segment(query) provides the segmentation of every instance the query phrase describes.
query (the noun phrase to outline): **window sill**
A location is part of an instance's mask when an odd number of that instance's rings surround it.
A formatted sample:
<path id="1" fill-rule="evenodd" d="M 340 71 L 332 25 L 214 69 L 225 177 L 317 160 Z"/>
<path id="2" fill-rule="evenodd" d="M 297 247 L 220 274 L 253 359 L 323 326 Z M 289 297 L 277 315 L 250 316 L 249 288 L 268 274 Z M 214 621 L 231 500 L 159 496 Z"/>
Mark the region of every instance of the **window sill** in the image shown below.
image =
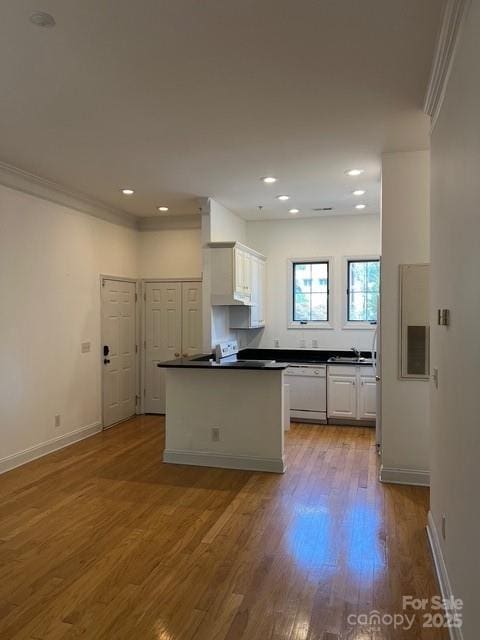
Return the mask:
<path id="1" fill-rule="evenodd" d="M 369 330 L 373 331 L 377 328 L 377 324 L 373 324 L 373 325 L 367 322 L 346 322 L 342 328 L 344 330 Z"/>
<path id="2" fill-rule="evenodd" d="M 287 323 L 287 329 L 314 330 L 333 330 L 334 328 L 330 322 L 317 322 L 311 321 L 306 324 L 302 324 L 299 322 L 295 322 L 291 321 Z"/>

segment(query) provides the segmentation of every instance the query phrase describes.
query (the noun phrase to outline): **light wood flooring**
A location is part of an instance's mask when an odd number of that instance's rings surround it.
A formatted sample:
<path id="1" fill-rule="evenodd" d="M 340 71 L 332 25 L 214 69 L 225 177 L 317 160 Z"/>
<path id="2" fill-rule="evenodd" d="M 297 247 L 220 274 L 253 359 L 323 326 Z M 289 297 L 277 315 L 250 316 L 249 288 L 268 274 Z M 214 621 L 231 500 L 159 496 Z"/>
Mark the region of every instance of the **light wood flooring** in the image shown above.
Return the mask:
<path id="1" fill-rule="evenodd" d="M 438 593 L 425 532 L 428 489 L 379 484 L 373 429 L 295 425 L 286 436 L 287 472 L 282 475 L 169 465 L 160 462 L 164 440 L 163 417 L 143 416 L 0 476 L 0 638 L 8 640 L 106 639 L 119 640 L 318 640 L 447 639 L 446 631 L 423 629 L 418 615 L 411 630 L 393 630 L 392 625 L 349 624 L 353 616 L 376 610 L 383 614 L 402 613 L 402 594 L 426 598 Z"/>

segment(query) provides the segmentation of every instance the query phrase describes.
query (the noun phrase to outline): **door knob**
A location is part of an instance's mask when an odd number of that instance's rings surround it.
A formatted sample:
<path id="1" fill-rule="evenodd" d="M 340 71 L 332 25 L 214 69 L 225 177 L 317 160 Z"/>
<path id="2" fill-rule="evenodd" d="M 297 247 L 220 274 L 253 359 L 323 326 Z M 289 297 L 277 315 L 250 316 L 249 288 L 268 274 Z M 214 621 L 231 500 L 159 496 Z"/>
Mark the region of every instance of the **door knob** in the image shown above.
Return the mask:
<path id="1" fill-rule="evenodd" d="M 177 352 L 174 354 L 176 358 L 180 357 L 180 353 L 178 352 Z"/>
<path id="2" fill-rule="evenodd" d="M 104 358 L 104 364 L 108 364 L 110 363 L 110 359 Z"/>
<path id="3" fill-rule="evenodd" d="M 187 358 L 188 357 L 188 353 L 184 353 L 183 352 L 182 357 Z"/>

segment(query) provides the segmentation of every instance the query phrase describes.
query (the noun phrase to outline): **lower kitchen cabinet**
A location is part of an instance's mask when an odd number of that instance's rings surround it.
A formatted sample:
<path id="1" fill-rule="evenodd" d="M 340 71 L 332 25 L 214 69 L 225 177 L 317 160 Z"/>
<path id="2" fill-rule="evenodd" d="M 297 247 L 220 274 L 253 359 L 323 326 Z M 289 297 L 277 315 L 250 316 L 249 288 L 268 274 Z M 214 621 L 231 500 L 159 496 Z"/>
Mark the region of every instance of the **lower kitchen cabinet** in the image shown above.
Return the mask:
<path id="1" fill-rule="evenodd" d="M 329 365 L 327 380 L 327 414 L 329 418 L 353 421 L 358 420 L 375 422 L 376 417 L 376 384 L 374 372 L 372 367 L 360 365 L 351 366 L 343 365 Z"/>

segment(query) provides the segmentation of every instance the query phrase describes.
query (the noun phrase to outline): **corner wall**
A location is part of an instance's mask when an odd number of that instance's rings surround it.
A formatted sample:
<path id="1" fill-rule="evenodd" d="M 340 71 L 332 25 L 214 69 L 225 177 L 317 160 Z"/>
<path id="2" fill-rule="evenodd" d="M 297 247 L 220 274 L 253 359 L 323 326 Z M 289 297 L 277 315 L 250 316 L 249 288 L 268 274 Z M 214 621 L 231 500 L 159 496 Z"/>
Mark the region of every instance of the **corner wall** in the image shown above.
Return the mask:
<path id="1" fill-rule="evenodd" d="M 478 63 L 480 56 L 480 0 L 473 0 L 464 23 L 443 105 L 432 135 L 432 200 L 431 223 L 432 271 L 431 315 L 434 320 L 438 308 L 448 308 L 452 314 L 449 327 L 432 324 L 432 367 L 437 368 L 439 380 L 438 389 L 432 388 L 431 407 L 432 424 L 431 521 L 437 532 L 440 548 L 454 595 L 463 600 L 463 637 L 467 640 L 477 639 L 479 632 L 478 612 L 480 608 L 478 545 L 480 537 L 480 514 L 478 492 L 480 485 L 480 265 L 480 191 L 478 170 L 480 165 L 480 89 Z M 442 514 L 446 517 L 445 539 L 441 536 Z"/>
<path id="2" fill-rule="evenodd" d="M 385 153 L 382 158 L 382 214 L 381 316 L 382 440 L 382 477 L 392 480 L 423 483 L 428 483 L 428 473 L 430 468 L 429 413 L 429 382 L 421 380 L 399 380 L 399 265 L 410 263 L 430 263 L 429 221 L 429 200 L 430 168 L 429 151 Z"/>

